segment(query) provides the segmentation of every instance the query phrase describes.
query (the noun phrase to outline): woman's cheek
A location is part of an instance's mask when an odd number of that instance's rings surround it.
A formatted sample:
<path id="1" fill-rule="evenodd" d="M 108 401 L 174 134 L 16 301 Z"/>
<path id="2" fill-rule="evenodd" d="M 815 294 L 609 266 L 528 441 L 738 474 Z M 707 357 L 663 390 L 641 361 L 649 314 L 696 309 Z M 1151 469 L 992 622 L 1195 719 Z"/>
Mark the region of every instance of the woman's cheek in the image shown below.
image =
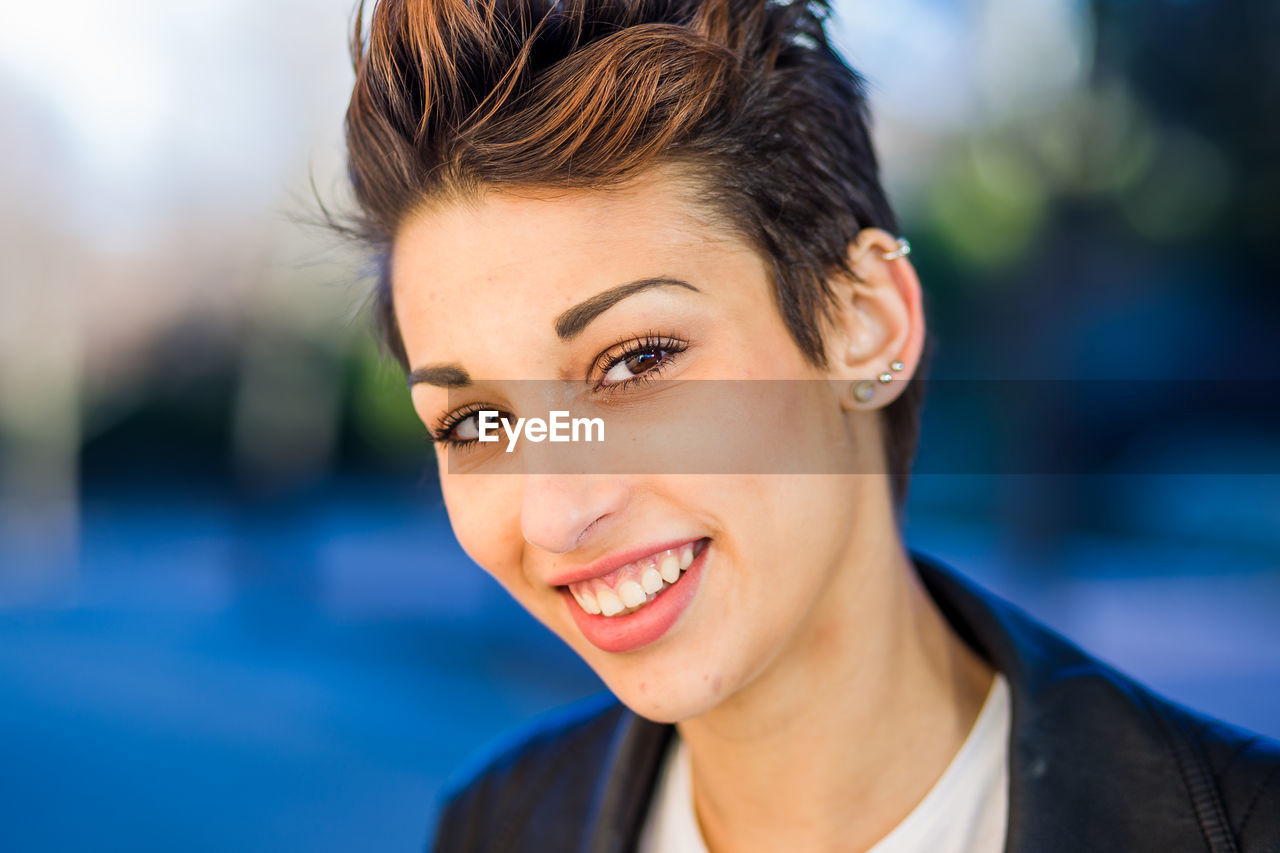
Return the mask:
<path id="1" fill-rule="evenodd" d="M 518 488 L 512 477 L 442 473 L 440 478 L 442 495 L 453 531 L 460 545 L 470 558 L 506 586 L 511 579 L 513 572 L 518 572 L 522 553 L 522 542 L 519 511 L 520 505 Z"/>

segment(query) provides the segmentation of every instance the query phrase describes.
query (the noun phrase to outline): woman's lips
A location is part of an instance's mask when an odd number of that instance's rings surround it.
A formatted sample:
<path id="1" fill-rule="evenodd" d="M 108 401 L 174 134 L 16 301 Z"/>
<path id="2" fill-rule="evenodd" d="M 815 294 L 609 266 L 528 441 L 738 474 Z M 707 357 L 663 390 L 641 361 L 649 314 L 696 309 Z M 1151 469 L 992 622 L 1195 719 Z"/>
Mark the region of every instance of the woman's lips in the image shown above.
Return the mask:
<path id="1" fill-rule="evenodd" d="M 605 651 L 622 652 L 633 650 L 654 642 L 669 630 L 686 608 L 696 592 L 710 549 L 710 539 L 702 539 L 674 549 L 655 553 L 620 567 L 608 576 L 617 586 L 609 586 L 603 577 L 580 581 L 559 589 L 571 615 L 588 641 Z M 655 587 L 653 575 L 656 571 L 662 585 Z"/>

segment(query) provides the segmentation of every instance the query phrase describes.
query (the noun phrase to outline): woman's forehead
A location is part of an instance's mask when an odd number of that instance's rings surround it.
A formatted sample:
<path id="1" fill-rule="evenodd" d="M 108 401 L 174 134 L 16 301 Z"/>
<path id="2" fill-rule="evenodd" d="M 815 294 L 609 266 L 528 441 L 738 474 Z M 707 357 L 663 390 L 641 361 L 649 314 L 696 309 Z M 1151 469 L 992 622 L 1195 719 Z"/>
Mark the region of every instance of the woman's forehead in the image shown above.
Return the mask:
<path id="1" fill-rule="evenodd" d="M 437 202 L 424 207 L 407 217 L 397 234 L 394 253 L 397 263 L 401 257 L 427 253 L 454 259 L 465 257 L 472 263 L 499 263 L 525 249 L 535 256 L 551 248 L 591 250 L 593 245 L 623 239 L 662 242 L 687 242 L 706 230 L 706 239 L 715 235 L 679 183 L 662 171 L 652 171 L 624 185 L 607 189 L 490 188 L 466 197 Z M 473 249 L 489 250 L 477 257 Z"/>
<path id="2" fill-rule="evenodd" d="M 396 313 L 411 361 L 428 346 L 438 353 L 449 338 L 501 333 L 503 326 L 551 328 L 554 316 L 587 297 L 625 282 L 656 276 L 707 277 L 749 249 L 706 224 L 671 181 L 657 174 L 617 190 L 490 192 L 475 200 L 437 205 L 412 216 L 399 231 L 393 255 L 391 283 Z"/>

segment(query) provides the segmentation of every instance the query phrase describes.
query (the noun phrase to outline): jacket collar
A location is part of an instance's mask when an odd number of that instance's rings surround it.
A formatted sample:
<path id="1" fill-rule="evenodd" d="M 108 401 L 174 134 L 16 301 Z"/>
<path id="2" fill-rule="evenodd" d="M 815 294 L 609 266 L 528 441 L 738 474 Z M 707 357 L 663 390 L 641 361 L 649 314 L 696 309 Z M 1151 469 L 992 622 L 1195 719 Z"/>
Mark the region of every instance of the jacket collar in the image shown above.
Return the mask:
<path id="1" fill-rule="evenodd" d="M 958 634 L 1005 676 L 1010 686 L 1011 707 L 1009 819 L 1006 846 L 1007 853 L 1077 853 L 1081 850 L 1184 849 L 1204 847 L 1200 827 L 1189 814 L 1186 786 L 1155 706 L 1163 702 L 1006 602 L 964 579 L 934 559 L 912 552 L 912 559 L 925 587 Z M 617 728 L 599 782 L 584 853 L 627 853 L 635 849 L 664 754 L 675 726 L 655 723 L 626 710 Z"/>

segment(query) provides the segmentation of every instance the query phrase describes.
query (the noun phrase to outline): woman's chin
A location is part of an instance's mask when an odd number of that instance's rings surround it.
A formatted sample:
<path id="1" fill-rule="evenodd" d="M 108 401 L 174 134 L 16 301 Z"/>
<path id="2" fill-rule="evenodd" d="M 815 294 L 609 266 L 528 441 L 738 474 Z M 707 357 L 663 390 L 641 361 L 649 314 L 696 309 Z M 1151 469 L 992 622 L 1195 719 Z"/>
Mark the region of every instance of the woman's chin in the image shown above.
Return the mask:
<path id="1" fill-rule="evenodd" d="M 678 723 L 701 715 L 713 709 L 723 701 L 724 696 L 718 692 L 721 680 L 694 676 L 685 684 L 667 674 L 654 677 L 618 679 L 605 679 L 606 685 L 622 703 L 639 716 L 660 723 Z"/>

